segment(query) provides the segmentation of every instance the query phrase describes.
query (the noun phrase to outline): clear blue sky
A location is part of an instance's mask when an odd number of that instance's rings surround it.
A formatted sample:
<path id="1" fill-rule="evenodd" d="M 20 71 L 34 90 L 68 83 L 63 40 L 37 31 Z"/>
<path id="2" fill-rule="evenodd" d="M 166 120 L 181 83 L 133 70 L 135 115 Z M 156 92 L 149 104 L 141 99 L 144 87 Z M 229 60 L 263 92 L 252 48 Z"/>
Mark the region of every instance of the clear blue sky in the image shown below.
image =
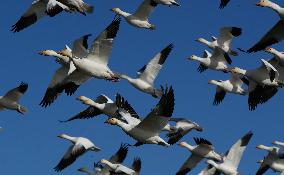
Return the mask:
<path id="1" fill-rule="evenodd" d="M 0 16 L 1 54 L 0 85 L 2 94 L 22 81 L 29 82 L 30 88 L 20 102 L 29 108 L 29 113 L 23 116 L 11 111 L 1 112 L 0 126 L 4 127 L 4 131 L 0 135 L 0 174 L 56 174 L 53 169 L 68 148 L 69 143 L 56 137 L 62 133 L 90 138 L 95 144 L 103 149 L 100 153 L 89 153 L 80 158 L 70 167 L 60 174 L 77 175 L 76 169 L 85 166 L 91 168 L 94 161 L 98 161 L 103 158 L 107 158 L 116 151 L 121 143 L 135 143 L 120 128 L 104 124 L 105 116 L 100 116 L 94 119 L 62 124 L 57 121 L 69 117 L 86 108 L 74 99 L 80 95 L 95 97 L 102 93 L 112 97 L 118 92 L 125 96 L 141 116 L 145 116 L 157 102 L 157 100 L 136 90 L 124 81 L 116 84 L 100 80 L 93 79 L 82 86 L 73 97 L 63 95 L 50 107 L 46 109 L 41 108 L 39 104 L 54 72 L 59 67 L 52 58 L 41 56 L 37 54 L 39 50 L 48 49 L 61 50 L 65 44 L 71 45 L 73 40 L 85 34 L 93 33 L 93 38 L 106 27 L 112 20 L 115 15 L 109 10 L 114 7 L 120 7 L 132 13 L 142 1 L 111 0 L 93 1 L 86 1 L 96 7 L 94 13 L 85 17 L 78 14 L 61 14 L 54 18 L 46 17 L 31 27 L 17 34 L 10 33 L 10 28 L 30 5 L 31 1 L 8 0 L 3 2 Z M 270 9 L 255 7 L 256 1 L 234 0 L 223 10 L 218 10 L 219 0 L 180 0 L 181 7 L 175 7 L 159 6 L 151 17 L 151 22 L 157 26 L 157 31 L 151 31 L 134 28 L 123 21 L 110 59 L 110 65 L 113 70 L 135 76 L 135 72 L 151 59 L 158 52 L 170 43 L 174 43 L 175 47 L 162 70 L 156 82 L 157 86 L 166 84 L 173 85 L 175 90 L 176 102 L 174 116 L 187 118 L 197 122 L 205 128 L 203 133 L 192 132 L 182 140 L 193 144 L 193 137 L 203 137 L 211 141 L 215 145 L 217 152 L 224 152 L 238 139 L 251 129 L 255 134 L 250 143 L 239 167 L 240 172 L 244 174 L 254 174 L 258 167 L 256 161 L 263 158 L 265 152 L 256 150 L 255 146 L 259 144 L 267 144 L 276 139 L 284 141 L 283 130 L 283 92 L 281 91 L 270 101 L 253 112 L 249 111 L 247 105 L 247 97 L 228 95 L 222 104 L 216 108 L 212 104 L 216 88 L 207 84 L 210 79 L 225 79 L 229 76 L 219 72 L 208 71 L 202 74 L 197 73 L 197 63 L 185 59 L 192 54 L 201 55 L 205 47 L 193 40 L 199 37 L 204 37 L 210 39 L 211 35 L 218 36 L 219 28 L 223 26 L 237 26 L 243 28 L 243 35 L 234 41 L 234 47 L 249 48 L 273 25 L 278 21 L 278 16 Z M 190 154 L 187 150 L 175 145 L 169 148 L 152 145 L 148 145 L 131 149 L 125 163 L 129 166 L 136 155 L 142 158 L 142 175 L 158 174 L 171 175 L 177 171 Z M 242 54 L 238 57 L 233 57 L 233 65 L 249 69 L 258 66 L 261 58 L 271 58 L 268 54 L 261 52 L 256 54 Z M 203 168 L 205 164 L 200 164 L 191 174 L 196 174 Z M 283 43 L 279 43 L 275 48 L 284 50 Z"/>

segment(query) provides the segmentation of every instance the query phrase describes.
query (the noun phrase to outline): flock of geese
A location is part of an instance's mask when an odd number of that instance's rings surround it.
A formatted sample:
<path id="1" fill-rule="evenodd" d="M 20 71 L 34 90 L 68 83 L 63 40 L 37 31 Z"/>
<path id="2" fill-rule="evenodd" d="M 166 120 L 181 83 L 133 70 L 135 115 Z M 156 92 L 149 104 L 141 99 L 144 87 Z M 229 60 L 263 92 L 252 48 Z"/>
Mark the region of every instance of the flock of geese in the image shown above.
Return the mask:
<path id="1" fill-rule="evenodd" d="M 116 16 L 104 30 L 95 38 L 90 46 L 88 41 L 91 36 L 90 33 L 75 40 L 72 47 L 66 45 L 62 51 L 46 50 L 40 51 L 40 55 L 53 57 L 60 66 L 55 72 L 40 103 L 42 107 L 46 108 L 56 101 L 59 96 L 64 93 L 69 96 L 73 95 L 80 86 L 93 78 L 116 82 L 124 80 L 139 91 L 159 99 L 158 104 L 152 108 L 146 117 L 141 117 L 127 100 L 119 93 L 112 99 L 102 93 L 94 100 L 82 95 L 76 99 L 88 107 L 70 118 L 60 122 L 64 123 L 76 120 L 89 119 L 101 115 L 107 115 L 105 123 L 116 126 L 121 128 L 123 132 L 134 140 L 135 144 L 122 144 L 117 152 L 108 159 L 103 159 L 95 163 L 93 172 L 84 167 L 77 170 L 91 175 L 139 175 L 142 168 L 142 162 L 140 157 L 134 157 L 132 166 L 127 166 L 122 163 L 126 159 L 129 148 L 137 147 L 146 144 L 153 144 L 167 147 L 176 144 L 187 149 L 191 154 L 181 167 L 176 174 L 180 175 L 187 174 L 204 159 L 208 165 L 198 174 L 203 175 L 216 175 L 220 174 L 231 175 L 239 175 L 238 168 L 244 152 L 254 133 L 248 132 L 238 140 L 223 154 L 217 153 L 212 143 L 204 138 L 194 138 L 196 145 L 191 145 L 184 141 L 180 142 L 183 137 L 193 130 L 202 132 L 203 128 L 198 124 L 185 118 L 173 118 L 175 103 L 174 87 L 169 85 L 157 87 L 154 82 L 167 59 L 175 46 L 170 43 L 153 56 L 146 65 L 142 65 L 135 78 L 112 70 L 108 65 L 115 39 L 118 34 L 122 18 L 134 27 L 152 30 L 156 30 L 156 26 L 149 21 L 151 14 L 157 6 L 181 6 L 174 0 L 144 0 L 134 13 L 129 13 L 117 8 L 112 9 Z M 255 110 L 260 105 L 271 99 L 284 85 L 284 53 L 269 47 L 284 40 L 284 8 L 268 0 L 260 0 L 256 5 L 262 7 L 267 7 L 277 12 L 280 17 L 279 22 L 253 46 L 246 51 L 242 49 L 234 49 L 231 42 L 242 34 L 242 29 L 238 27 L 222 27 L 218 37 L 212 37 L 211 41 L 201 38 L 196 40 L 212 51 L 205 50 L 203 56 L 192 55 L 188 59 L 199 63 L 198 71 L 202 73 L 208 70 L 219 71 L 231 75 L 229 80 L 210 80 L 209 84 L 217 86 L 213 105 L 219 105 L 225 97 L 226 93 L 248 96 L 248 104 L 249 110 Z M 29 8 L 12 27 L 12 32 L 19 32 L 29 27 L 45 16 L 53 17 L 62 12 L 86 14 L 93 12 L 93 6 L 86 3 L 81 0 L 35 0 Z M 72 165 L 77 159 L 89 151 L 97 152 L 102 150 L 87 138 L 70 136 L 66 134 L 62 134 L 57 137 L 70 141 L 71 145 L 54 169 L 58 172 L 62 171 Z M 284 143 L 275 140 L 272 147 L 261 145 L 257 146 L 258 149 L 266 150 L 268 153 L 263 160 L 258 161 L 261 165 L 256 174 L 260 175 L 271 169 L 284 175 L 284 152 L 280 152 Z M 19 86 L 7 92 L 4 96 L 0 97 L 0 109 L 14 110 L 24 115 L 29 110 L 18 102 L 28 89 L 28 84 L 23 82 Z M 272 60 L 261 59 L 261 63 L 259 67 L 248 70 L 231 66 L 232 62 L 231 58 L 239 55 L 238 51 L 248 53 L 262 51 L 272 54 Z M 230 0 L 221 0 L 220 9 L 224 8 Z M 167 133 L 168 140 L 160 136 L 163 132 Z"/>

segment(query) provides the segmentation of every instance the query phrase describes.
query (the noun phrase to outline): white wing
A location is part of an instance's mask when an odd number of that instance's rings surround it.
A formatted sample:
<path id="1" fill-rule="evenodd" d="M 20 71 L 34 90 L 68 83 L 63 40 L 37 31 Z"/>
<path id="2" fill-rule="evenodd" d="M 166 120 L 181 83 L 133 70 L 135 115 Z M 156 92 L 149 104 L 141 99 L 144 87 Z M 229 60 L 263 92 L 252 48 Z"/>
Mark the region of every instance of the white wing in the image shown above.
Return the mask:
<path id="1" fill-rule="evenodd" d="M 148 19 L 151 14 L 154 10 L 155 8 L 158 4 L 152 0 L 144 0 L 143 2 L 136 11 L 133 15 L 134 16 L 140 19 L 140 20 L 147 21 L 148 21 Z"/>
<path id="2" fill-rule="evenodd" d="M 119 29 L 120 23 L 120 18 L 118 18 L 114 20 L 94 41 L 91 50 L 90 48 L 90 52 L 87 58 L 100 64 L 107 65 L 109 60 L 109 57 L 111 53 L 113 47 L 113 43 L 114 39 L 116 36 Z"/>
<path id="3" fill-rule="evenodd" d="M 139 72 L 138 77 L 143 80 L 152 85 L 154 82 L 154 81 L 162 67 L 162 66 L 166 60 L 173 48 L 173 45 L 171 44 L 169 45 L 159 53 L 150 61 L 146 67 L 144 65 L 144 69 L 142 68 Z"/>
<path id="4" fill-rule="evenodd" d="M 5 98 L 15 102 L 18 102 L 19 100 L 22 96 L 27 90 L 28 88 L 28 84 L 24 83 L 21 83 L 21 85 L 9 91 L 5 94 L 3 98 Z"/>
<path id="5" fill-rule="evenodd" d="M 230 149 L 227 155 L 224 160 L 224 164 L 227 165 L 231 166 L 237 169 L 237 168 L 239 164 L 243 154 L 250 140 L 253 135 L 252 132 L 249 132 L 235 143 Z"/>

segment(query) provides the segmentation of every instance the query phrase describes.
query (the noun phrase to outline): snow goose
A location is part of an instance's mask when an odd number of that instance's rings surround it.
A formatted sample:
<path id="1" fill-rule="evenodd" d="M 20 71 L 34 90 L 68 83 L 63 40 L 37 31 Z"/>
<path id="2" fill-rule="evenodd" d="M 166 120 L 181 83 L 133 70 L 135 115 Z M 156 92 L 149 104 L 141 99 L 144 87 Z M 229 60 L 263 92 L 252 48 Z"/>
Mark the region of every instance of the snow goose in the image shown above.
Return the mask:
<path id="1" fill-rule="evenodd" d="M 123 74 L 119 75 L 120 78 L 126 80 L 133 86 L 137 89 L 145 93 L 147 93 L 151 95 L 156 98 L 161 97 L 162 93 L 161 89 L 156 89 L 154 86 L 154 82 L 167 58 L 171 52 L 173 48 L 173 44 L 170 44 L 159 53 L 146 65 L 141 68 L 137 73 L 137 78 L 132 78 L 128 76 Z"/>
<path id="2" fill-rule="evenodd" d="M 277 24 L 272 27 L 274 28 L 271 28 L 269 32 L 268 32 L 263 36 L 259 42 L 258 42 L 252 47 L 248 50 L 249 53 L 256 52 L 264 49 L 269 46 L 277 43 L 283 40 L 284 38 L 284 31 L 283 33 L 284 27 L 284 20 L 283 22 L 284 16 L 284 11 L 282 7 L 281 7 L 277 4 L 268 0 L 261 0 L 255 5 L 262 7 L 266 7 L 270 8 L 276 12 L 277 12 L 280 17 L 280 19 Z"/>
<path id="3" fill-rule="evenodd" d="M 170 126 L 170 132 L 166 135 L 170 138 L 169 139 L 168 143 L 171 144 L 171 145 L 176 143 L 193 129 L 197 131 L 202 132 L 203 130 L 203 128 L 199 125 L 196 123 L 184 118 L 172 118 L 171 117 L 170 122 L 174 122 L 176 123 L 175 126 Z"/>
<path id="4" fill-rule="evenodd" d="M 69 166 L 76 161 L 77 158 L 81 156 L 88 151 L 93 151 L 97 152 L 101 150 L 101 149 L 94 145 L 89 139 L 81 137 L 72 137 L 65 134 L 62 134 L 57 137 L 64 139 L 69 140 L 72 144 L 67 151 L 64 156 L 60 161 L 56 167 L 53 169 L 58 172 L 59 172 L 63 170 Z"/>
<path id="5" fill-rule="evenodd" d="M 113 163 L 107 160 L 103 159 L 102 158 L 101 163 L 107 165 L 111 170 L 110 169 L 111 174 L 115 174 L 132 175 L 139 175 L 141 170 L 141 159 L 139 158 L 135 158 L 134 160 L 131 168 L 129 168 L 121 164 Z"/>
<path id="6" fill-rule="evenodd" d="M 5 94 L 5 95 L 0 97 L 0 110 L 4 110 L 7 109 L 11 110 L 15 110 L 21 114 L 23 114 L 27 112 L 27 108 L 23 106 L 20 104 L 19 103 L 20 98 L 23 96 L 28 89 L 28 84 L 24 83 L 21 83 L 19 86 L 13 89 L 12 89 Z"/>
<path id="7" fill-rule="evenodd" d="M 114 164 L 122 164 L 125 159 L 127 155 L 128 151 L 128 146 L 125 144 L 121 144 L 121 145 L 118 151 L 113 155 L 111 157 L 108 161 Z M 82 168 L 78 169 L 78 171 L 86 173 L 90 175 L 103 175 L 109 174 L 111 169 L 110 168 L 109 166 L 104 166 L 98 162 L 94 164 L 95 170 L 95 172 L 91 172 L 86 168 Z"/>
<path id="8" fill-rule="evenodd" d="M 251 132 L 249 132 L 235 143 L 230 149 L 227 155 L 223 158 L 223 162 L 219 164 L 214 161 L 215 160 L 207 160 L 207 163 L 218 169 L 216 170 L 226 175 L 239 175 L 238 168 L 240 162 L 247 145 L 248 145 L 249 142 L 253 135 L 253 133 Z"/>
<path id="9" fill-rule="evenodd" d="M 222 9 L 226 7 L 230 1 L 231 0 L 220 0 L 220 4 L 219 8 Z"/>
<path id="10" fill-rule="evenodd" d="M 85 3 L 81 0 L 34 0 L 29 8 L 21 17 L 12 27 L 11 31 L 15 32 L 19 32 L 35 23 L 40 19 L 43 17 L 49 15 L 47 16 L 53 17 L 62 12 L 63 11 L 70 12 L 74 12 L 78 11 L 83 14 L 85 14 L 85 11 L 89 13 L 93 13 L 92 12 L 93 7 Z"/>
<path id="11" fill-rule="evenodd" d="M 123 16 L 125 19 L 129 24 L 139 28 L 144 28 L 154 30 L 156 29 L 155 25 L 149 23 L 149 20 L 148 20 L 151 14 L 154 11 L 155 7 L 159 4 L 153 0 L 144 0 L 140 6 L 138 8 L 135 13 L 132 14 L 125 12 L 118 8 L 113 8 L 112 11 L 118 15 Z M 163 0 L 158 0 L 161 1 L 165 1 Z"/>
<path id="12" fill-rule="evenodd" d="M 223 27 L 220 29 L 220 33 L 218 38 L 212 37 L 213 41 L 211 42 L 203 38 L 200 38 L 195 41 L 197 41 L 206 45 L 215 52 L 215 50 L 217 50 L 222 53 L 223 53 L 225 57 L 227 60 L 231 60 L 229 55 L 236 56 L 238 56 L 238 52 L 234 51 L 232 48 L 232 41 L 234 37 L 237 37 L 241 35 L 242 33 L 242 29 L 238 27 Z"/>
<path id="13" fill-rule="evenodd" d="M 60 86 L 64 79 L 65 79 L 76 69 L 74 65 L 71 61 L 69 57 L 63 55 L 72 55 L 72 50 L 67 46 L 64 47 L 66 48 L 59 52 L 58 52 L 51 50 L 45 50 L 40 52 L 39 54 L 45 56 L 51 56 L 56 58 L 56 62 L 58 62 L 62 66 L 56 70 L 50 83 L 49 84 L 44 96 L 40 104 L 43 107 L 47 107 L 51 105 L 63 91 L 65 89 L 64 88 Z M 67 89 L 68 86 L 66 84 L 65 88 Z"/>
<path id="14" fill-rule="evenodd" d="M 214 70 L 220 71 L 227 72 L 228 66 L 227 64 L 231 64 L 231 60 L 226 60 L 226 57 L 219 51 L 215 50 L 213 54 L 213 56 L 209 51 L 205 50 L 203 54 L 203 58 L 199 57 L 195 55 L 193 55 L 189 58 L 187 59 L 195 61 L 200 62 L 200 64 L 198 68 L 198 72 L 202 73 L 203 72 L 207 70 L 208 68 Z"/>
<path id="15" fill-rule="evenodd" d="M 238 74 L 231 73 L 231 79 L 225 81 L 219 80 L 211 80 L 210 79 L 209 84 L 215 85 L 217 86 L 216 91 L 216 92 L 213 104 L 216 105 L 218 105 L 224 100 L 226 93 L 232 93 L 241 95 L 245 95 L 246 93 L 246 92 L 242 87 L 243 82 Z"/>
<path id="16" fill-rule="evenodd" d="M 116 102 L 113 102 L 110 98 L 103 94 L 101 94 L 101 95 L 97 97 L 95 101 L 87 97 L 83 96 L 78 97 L 77 100 L 81 101 L 84 104 L 89 106 L 88 108 L 81 112 L 77 114 L 73 117 L 65 121 L 60 121 L 63 122 L 68 122 L 79 119 L 87 119 L 95 117 L 99 115 L 104 114 L 108 116 L 110 118 L 115 118 L 119 117 L 117 112 L 118 108 L 117 104 L 120 103 L 127 103 L 129 102 L 125 101 L 123 97 L 119 94 L 117 94 L 116 98 Z"/>
<path id="17" fill-rule="evenodd" d="M 89 34 L 75 41 L 71 55 L 64 52 L 59 53 L 64 56 L 68 56 L 71 60 L 70 64 L 75 66 L 70 66 L 68 72 L 67 69 L 61 70 L 65 76 L 60 76 L 60 79 L 55 82 L 57 83 L 52 82 L 52 88 L 49 88 L 40 104 L 44 107 L 48 106 L 56 99 L 58 95 L 64 91 L 69 96 L 73 95 L 81 85 L 91 78 L 94 77 L 101 79 L 105 79 L 115 81 L 119 80 L 107 66 L 108 62 L 108 58 L 112 48 L 113 41 L 116 35 L 119 28 L 120 20 L 119 18 L 113 21 L 97 38 L 94 42 L 91 49 L 87 50 L 88 46 L 87 41 Z M 65 75 L 67 71 L 67 76 Z"/>
<path id="18" fill-rule="evenodd" d="M 239 74 L 244 76 L 242 79 L 244 83 L 248 85 L 249 96 L 248 99 L 249 110 L 255 110 L 258 105 L 261 104 L 265 103 L 277 93 L 279 87 L 282 87 L 281 82 L 278 81 L 279 72 L 269 63 L 265 60 L 261 59 L 261 60 L 263 64 L 259 68 L 251 70 L 246 70 L 236 67 L 230 70 L 232 73 Z"/>
<path id="19" fill-rule="evenodd" d="M 283 68 L 284 66 L 284 53 L 277 50 L 273 48 L 266 48 L 264 51 L 273 55 L 274 57 L 268 62 L 271 63 L 276 69 Z"/>
<path id="20" fill-rule="evenodd" d="M 261 165 L 260 169 L 258 169 L 262 171 L 258 171 L 256 175 L 262 175 L 264 173 L 270 168 L 275 172 L 278 172 L 282 174 L 280 175 L 284 175 L 284 159 L 271 159 L 270 157 L 268 160 L 266 156 L 264 159 L 265 160 L 261 160 L 257 162 L 261 164 Z"/>
<path id="21" fill-rule="evenodd" d="M 196 146 L 192 146 L 185 142 L 181 142 L 179 145 L 187 149 L 191 152 L 191 155 L 185 162 L 176 174 L 177 175 L 184 175 L 191 171 L 193 168 L 197 166 L 200 161 L 205 158 L 209 159 L 213 159 L 218 161 L 222 161 L 222 156 L 215 152 L 212 143 L 205 139 L 201 138 L 194 138 L 195 143 L 197 144 Z"/>
<path id="22" fill-rule="evenodd" d="M 116 36 L 119 29 L 120 22 L 120 18 L 116 18 L 94 41 L 91 48 L 89 50 L 87 41 L 90 35 L 86 35 L 76 40 L 73 45 L 73 50 L 71 59 L 74 64 L 77 70 L 72 73 L 76 74 L 80 73 L 89 78 L 94 77 L 100 79 L 110 80 L 113 81 L 117 81 L 118 77 L 112 72 L 108 66 L 109 59 L 112 49 L 114 40 Z"/>
<path id="23" fill-rule="evenodd" d="M 160 133 L 163 129 L 168 123 L 170 118 L 171 117 L 174 110 L 175 101 L 174 94 L 172 87 L 168 88 L 170 89 L 166 88 L 159 102 L 153 110 L 148 114 L 146 118 L 142 120 L 139 124 L 135 123 L 127 123 L 115 118 L 113 118 L 109 119 L 105 122 L 112 125 L 116 125 L 122 128 L 123 131 L 128 135 L 137 141 L 137 143 L 133 146 L 140 146 L 144 144 L 156 144 L 164 146 L 171 146 L 159 136 Z"/>
<path id="24" fill-rule="evenodd" d="M 259 145 L 255 148 L 259 149 L 263 149 L 262 150 L 268 151 L 268 153 L 263 160 L 260 167 L 257 172 L 256 175 L 261 175 L 265 173 L 269 168 L 275 166 L 276 160 L 281 159 L 283 159 L 283 153 L 281 153 L 279 148 L 277 147 L 270 147 L 263 145 Z M 281 166 L 284 168 L 284 165 Z"/>

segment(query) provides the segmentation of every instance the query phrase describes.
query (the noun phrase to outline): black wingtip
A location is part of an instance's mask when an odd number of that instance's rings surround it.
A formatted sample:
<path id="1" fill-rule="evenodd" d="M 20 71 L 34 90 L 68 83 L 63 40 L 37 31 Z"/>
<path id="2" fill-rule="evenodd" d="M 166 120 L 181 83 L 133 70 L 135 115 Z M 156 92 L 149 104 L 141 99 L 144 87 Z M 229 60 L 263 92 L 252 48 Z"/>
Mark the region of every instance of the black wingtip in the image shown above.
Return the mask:
<path id="1" fill-rule="evenodd" d="M 170 55 L 171 52 L 174 47 L 174 46 L 172 43 L 170 44 L 165 48 L 161 51 L 161 57 L 158 63 L 159 64 L 161 65 L 164 64 L 164 63 L 169 55 Z"/>
<path id="2" fill-rule="evenodd" d="M 194 140 L 197 145 L 204 144 L 208 145 L 212 145 L 213 144 L 209 141 L 203 138 L 198 138 L 194 137 Z"/>
<path id="3" fill-rule="evenodd" d="M 18 88 L 19 92 L 23 94 L 24 93 L 28 90 L 28 84 L 24 82 L 21 82 L 21 83 Z"/>
<path id="4" fill-rule="evenodd" d="M 253 132 L 251 131 L 249 131 L 246 135 L 242 137 L 241 142 L 241 146 L 247 146 L 253 135 Z"/>
<path id="5" fill-rule="evenodd" d="M 232 27 L 231 32 L 231 34 L 235 37 L 237 37 L 241 35 L 242 33 L 242 29 L 238 27 Z"/>

